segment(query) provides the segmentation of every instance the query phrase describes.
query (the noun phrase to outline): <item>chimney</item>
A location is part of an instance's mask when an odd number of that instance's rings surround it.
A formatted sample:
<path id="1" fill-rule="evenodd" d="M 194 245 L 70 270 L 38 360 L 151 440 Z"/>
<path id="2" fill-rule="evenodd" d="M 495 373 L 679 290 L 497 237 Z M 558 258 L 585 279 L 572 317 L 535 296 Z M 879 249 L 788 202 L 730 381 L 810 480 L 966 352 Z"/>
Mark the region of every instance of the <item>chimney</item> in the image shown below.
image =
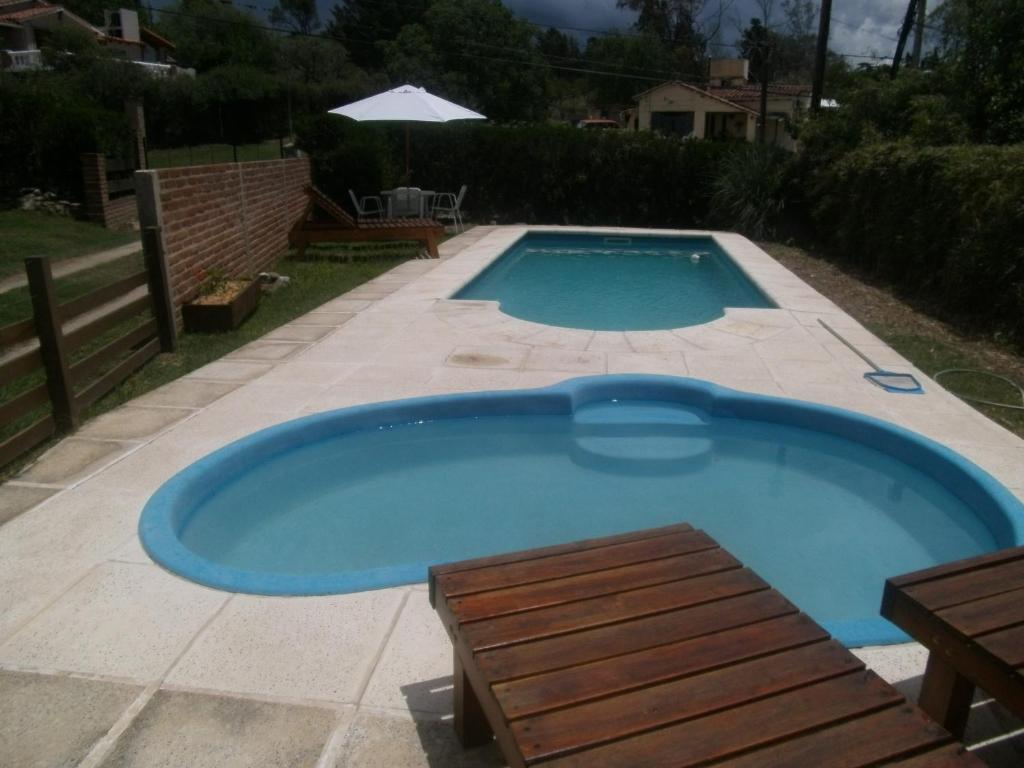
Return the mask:
<path id="1" fill-rule="evenodd" d="M 720 58 L 709 60 L 709 85 L 713 87 L 724 87 L 742 85 L 748 81 L 749 71 L 749 61 L 741 58 Z"/>
<path id="2" fill-rule="evenodd" d="M 110 36 L 133 42 L 141 42 L 138 14 L 135 10 L 123 9 L 105 12 L 105 33 Z"/>

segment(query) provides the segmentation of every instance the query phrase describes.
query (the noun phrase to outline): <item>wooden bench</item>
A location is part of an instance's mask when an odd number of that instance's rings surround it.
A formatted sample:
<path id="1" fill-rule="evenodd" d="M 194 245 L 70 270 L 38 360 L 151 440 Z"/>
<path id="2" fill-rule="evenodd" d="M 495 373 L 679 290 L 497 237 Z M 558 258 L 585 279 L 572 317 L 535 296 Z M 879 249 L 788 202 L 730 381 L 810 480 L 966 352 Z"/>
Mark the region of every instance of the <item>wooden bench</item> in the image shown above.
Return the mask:
<path id="1" fill-rule="evenodd" d="M 430 569 L 430 598 L 454 643 L 455 728 L 464 746 L 483 744 L 495 736 L 510 766 L 684 766 L 713 764 L 733 766 L 863 766 L 883 763 L 905 767 L 982 765 L 944 731 L 770 586 L 701 531 L 679 525 L 439 566 Z"/>
<path id="2" fill-rule="evenodd" d="M 981 688 L 1019 717 L 1024 717 L 1024 547 L 1017 547 L 901 576 L 887 581 L 883 596 L 882 614 L 928 648 L 930 652 L 919 700 L 921 707 L 954 734 L 961 736 L 966 726 L 975 685 Z"/>
<path id="3" fill-rule="evenodd" d="M 289 233 L 289 244 L 297 249 L 298 257 L 302 258 L 309 244 L 324 242 L 413 241 L 422 243 L 430 258 L 439 258 L 438 246 L 444 234 L 444 227 L 434 219 L 372 219 L 356 220 L 332 199 L 315 187 L 307 186 L 305 190 L 309 200 L 301 216 L 295 223 Z M 327 216 L 326 220 L 316 219 L 313 215 L 319 210 Z"/>

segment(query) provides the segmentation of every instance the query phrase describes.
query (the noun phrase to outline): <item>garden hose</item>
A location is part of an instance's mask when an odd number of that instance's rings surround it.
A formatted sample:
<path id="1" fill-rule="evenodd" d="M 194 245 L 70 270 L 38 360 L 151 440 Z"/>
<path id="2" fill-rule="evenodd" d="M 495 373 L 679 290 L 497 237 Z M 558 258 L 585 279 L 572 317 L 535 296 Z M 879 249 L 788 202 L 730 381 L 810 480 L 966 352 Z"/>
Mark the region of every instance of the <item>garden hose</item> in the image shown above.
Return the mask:
<path id="1" fill-rule="evenodd" d="M 1021 396 L 1021 405 L 997 402 L 963 395 L 946 388 L 950 392 L 962 400 L 973 403 L 983 404 L 995 407 L 1024 411 L 1024 388 L 1016 382 L 1006 377 L 986 371 L 976 369 L 950 368 L 935 373 L 931 378 L 940 384 L 940 377 L 946 374 L 955 373 L 963 373 L 974 374 L 1000 380 L 1017 389 Z"/>

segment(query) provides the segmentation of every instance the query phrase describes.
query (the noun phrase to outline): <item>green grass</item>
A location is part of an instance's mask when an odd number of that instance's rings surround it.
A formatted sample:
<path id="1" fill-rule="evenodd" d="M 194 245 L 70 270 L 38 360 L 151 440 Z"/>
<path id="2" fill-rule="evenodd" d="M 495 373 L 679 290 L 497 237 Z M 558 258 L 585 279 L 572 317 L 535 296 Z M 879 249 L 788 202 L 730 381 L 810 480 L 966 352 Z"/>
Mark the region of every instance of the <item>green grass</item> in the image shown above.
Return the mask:
<path id="1" fill-rule="evenodd" d="M 235 152 L 231 144 L 207 144 L 194 146 L 163 149 L 150 149 L 147 154 L 147 161 L 150 168 L 163 168 L 236 162 Z M 262 143 L 241 145 L 237 146 L 237 162 L 277 159 L 281 157 L 279 141 L 275 139 Z"/>
<path id="2" fill-rule="evenodd" d="M 62 277 L 54 279 L 56 293 L 59 302 L 64 302 L 90 292 L 143 269 L 144 264 L 142 253 L 125 257 Z M 24 286 L 10 290 L 0 295 L 0 327 L 28 318 L 32 316 L 32 307 L 28 287 Z"/>
<path id="3" fill-rule="evenodd" d="M 50 257 L 54 261 L 80 256 L 138 241 L 139 237 L 135 232 L 112 231 L 95 224 L 80 221 L 63 216 L 35 211 L 8 210 L 0 212 L 0 278 L 20 273 L 24 270 L 23 261 L 27 256 L 41 255 Z"/>
<path id="4" fill-rule="evenodd" d="M 257 310 L 235 331 L 219 334 L 183 334 L 179 336 L 179 347 L 176 352 L 160 354 L 83 413 L 84 422 L 220 358 L 232 351 L 388 270 L 408 258 L 400 251 L 389 251 L 381 258 L 351 258 L 352 250 L 341 245 L 315 248 L 318 259 L 311 261 L 280 261 L 273 270 L 292 278 L 290 285 L 263 296 Z M 54 443 L 54 438 L 0 470 L 0 482 L 9 478 Z M 30 376 L 0 390 L 0 403 L 27 387 Z M 139 320 L 130 320 L 105 335 L 104 343 L 126 332 Z M 27 414 L 16 423 L 22 427 L 46 413 L 43 408 L 32 414 Z M 0 441 L 11 435 L 18 428 L 13 424 L 0 429 Z M 98 348 L 99 341 L 80 351 L 83 356 Z M 368 252 L 360 250 L 360 255 L 368 257 Z M 350 258 L 342 264 L 338 258 Z"/>
<path id="5" fill-rule="evenodd" d="M 986 371 L 1003 376 L 1024 386 L 1024 381 L 1014 376 L 1014 371 L 996 367 L 979 355 L 972 352 L 969 345 L 952 344 L 929 336 L 903 333 L 886 328 L 869 326 L 869 330 L 878 335 L 916 367 L 930 376 L 947 369 L 972 369 Z M 1017 388 L 997 379 L 965 373 L 943 375 L 941 385 L 958 396 L 1020 406 L 1024 406 L 1020 392 Z M 1007 429 L 1024 439 L 1024 411 L 965 401 L 971 406 Z"/>
<path id="6" fill-rule="evenodd" d="M 179 350 L 174 353 L 161 355 L 97 403 L 98 408 L 106 410 L 134 398 L 214 361 L 349 290 L 387 271 L 405 259 L 399 258 L 338 263 L 325 260 L 296 262 L 283 260 L 273 270 L 292 278 L 290 285 L 263 296 L 255 313 L 239 328 L 231 332 L 216 334 L 184 334 L 179 337 Z"/>

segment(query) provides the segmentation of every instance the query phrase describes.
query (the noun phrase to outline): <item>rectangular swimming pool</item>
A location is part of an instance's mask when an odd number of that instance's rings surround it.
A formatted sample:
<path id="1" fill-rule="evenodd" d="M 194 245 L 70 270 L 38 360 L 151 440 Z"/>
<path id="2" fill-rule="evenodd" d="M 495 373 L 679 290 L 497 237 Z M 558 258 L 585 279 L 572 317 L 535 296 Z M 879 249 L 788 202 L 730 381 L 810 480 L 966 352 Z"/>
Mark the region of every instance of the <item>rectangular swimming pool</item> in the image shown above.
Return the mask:
<path id="1" fill-rule="evenodd" d="M 529 232 L 451 298 L 499 301 L 502 312 L 521 319 L 556 326 L 597 330 L 659 330 L 702 324 L 724 316 L 725 307 L 775 308 L 775 304 L 742 272 L 713 238 L 706 236 L 685 237 L 597 235 Z"/>

